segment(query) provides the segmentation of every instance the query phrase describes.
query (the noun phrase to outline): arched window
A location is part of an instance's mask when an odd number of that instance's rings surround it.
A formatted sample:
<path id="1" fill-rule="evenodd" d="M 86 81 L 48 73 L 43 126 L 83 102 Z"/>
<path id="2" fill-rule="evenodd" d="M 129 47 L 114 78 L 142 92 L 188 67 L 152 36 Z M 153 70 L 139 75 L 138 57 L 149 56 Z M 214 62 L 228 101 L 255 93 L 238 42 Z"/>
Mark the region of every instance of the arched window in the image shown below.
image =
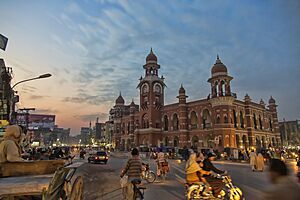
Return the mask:
<path id="1" fill-rule="evenodd" d="M 259 117 L 259 126 L 261 130 L 263 129 L 262 124 L 262 120 L 260 114 Z"/>
<path id="2" fill-rule="evenodd" d="M 236 111 L 234 109 L 233 111 L 234 125 L 235 128 L 237 128 L 237 122 Z"/>
<path id="3" fill-rule="evenodd" d="M 218 125 L 220 122 L 220 116 L 218 114 L 216 122 Z"/>
<path id="4" fill-rule="evenodd" d="M 214 88 L 216 96 L 220 95 L 219 94 L 219 89 L 218 82 L 215 82 L 215 90 Z"/>
<path id="5" fill-rule="evenodd" d="M 164 117 L 164 131 L 168 131 L 168 126 L 169 128 L 168 121 L 168 117 L 166 114 Z"/>
<path id="6" fill-rule="evenodd" d="M 244 119 L 242 111 L 240 111 L 240 124 L 241 128 L 244 128 Z"/>
<path id="7" fill-rule="evenodd" d="M 144 114 L 142 118 L 142 128 L 149 128 L 149 119 L 147 114 Z"/>
<path id="8" fill-rule="evenodd" d="M 227 115 L 224 115 L 224 123 L 228 123 L 228 119 Z"/>
<path id="9" fill-rule="evenodd" d="M 269 123 L 270 131 L 273 131 L 272 121 L 270 117 L 269 119 Z"/>
<path id="10" fill-rule="evenodd" d="M 127 127 L 127 132 L 130 133 L 130 122 L 128 122 Z"/>
<path id="11" fill-rule="evenodd" d="M 256 116 L 254 112 L 253 117 L 254 128 L 257 129 L 257 125 Z"/>
<path id="12" fill-rule="evenodd" d="M 221 81 L 221 96 L 225 96 L 225 82 L 223 81 Z"/>
<path id="13" fill-rule="evenodd" d="M 178 130 L 179 128 L 179 122 L 177 114 L 175 113 L 173 116 L 173 130 Z"/>
<path id="14" fill-rule="evenodd" d="M 203 118 L 202 116 L 203 129 L 210 128 L 211 126 L 211 117 L 209 112 L 208 109 L 204 109 L 206 110 L 203 110 L 203 115 L 202 113 Z"/>
<path id="15" fill-rule="evenodd" d="M 192 110 L 190 119 L 191 121 L 191 129 L 197 129 L 198 127 L 198 119 L 197 115 L 195 111 L 193 111 Z"/>

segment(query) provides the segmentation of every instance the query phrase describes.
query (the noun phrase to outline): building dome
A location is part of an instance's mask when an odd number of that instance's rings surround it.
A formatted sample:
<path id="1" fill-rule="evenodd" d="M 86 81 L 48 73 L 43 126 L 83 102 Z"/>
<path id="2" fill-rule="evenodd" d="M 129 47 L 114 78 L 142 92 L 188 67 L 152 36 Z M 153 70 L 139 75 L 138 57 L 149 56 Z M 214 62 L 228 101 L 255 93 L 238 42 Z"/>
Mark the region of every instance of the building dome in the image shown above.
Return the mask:
<path id="1" fill-rule="evenodd" d="M 269 100 L 269 104 L 275 104 L 276 103 L 274 98 L 271 96 Z"/>
<path id="2" fill-rule="evenodd" d="M 136 105 L 134 102 L 133 98 L 132 101 L 130 105 L 130 107 L 135 107 Z"/>
<path id="3" fill-rule="evenodd" d="M 180 95 L 181 94 L 185 93 L 185 88 L 184 90 L 182 83 L 181 86 L 179 90 Z"/>
<path id="4" fill-rule="evenodd" d="M 150 52 L 146 58 L 146 63 L 151 62 L 157 62 L 157 58 L 155 54 L 153 53 L 152 48 L 151 48 Z"/>
<path id="5" fill-rule="evenodd" d="M 219 58 L 218 54 L 217 57 L 216 63 L 213 66 L 211 70 L 211 72 L 212 76 L 223 75 L 227 75 L 227 67 L 223 64 Z"/>
<path id="6" fill-rule="evenodd" d="M 125 102 L 121 94 L 121 92 L 119 96 L 116 100 L 115 103 L 118 104 L 123 104 L 123 106 Z"/>

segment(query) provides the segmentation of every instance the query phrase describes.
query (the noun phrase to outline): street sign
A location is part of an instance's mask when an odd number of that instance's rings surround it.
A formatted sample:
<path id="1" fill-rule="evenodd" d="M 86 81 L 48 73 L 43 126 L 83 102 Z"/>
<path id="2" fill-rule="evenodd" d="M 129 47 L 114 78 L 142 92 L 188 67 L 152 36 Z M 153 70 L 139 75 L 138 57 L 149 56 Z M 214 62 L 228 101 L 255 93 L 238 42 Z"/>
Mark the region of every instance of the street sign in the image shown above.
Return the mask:
<path id="1" fill-rule="evenodd" d="M 0 49 L 1 49 L 5 51 L 7 45 L 8 39 L 7 37 L 6 37 L 1 34 L 0 35 Z"/>

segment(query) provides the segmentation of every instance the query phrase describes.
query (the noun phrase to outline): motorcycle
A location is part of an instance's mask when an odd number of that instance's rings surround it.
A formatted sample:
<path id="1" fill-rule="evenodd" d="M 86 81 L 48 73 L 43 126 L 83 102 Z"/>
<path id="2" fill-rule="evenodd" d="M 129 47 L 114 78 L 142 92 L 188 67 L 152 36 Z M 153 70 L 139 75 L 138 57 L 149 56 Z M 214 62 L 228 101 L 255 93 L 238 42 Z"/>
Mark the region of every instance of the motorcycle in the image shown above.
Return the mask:
<path id="1" fill-rule="evenodd" d="M 151 172 L 149 164 L 144 164 L 143 162 L 143 167 L 142 178 L 145 180 L 149 183 L 153 183 L 156 179 L 156 175 L 152 170 Z"/>
<path id="2" fill-rule="evenodd" d="M 231 178 L 227 175 L 218 175 L 220 174 L 216 175 L 216 178 L 221 179 L 225 184 L 224 188 L 221 191 L 217 198 L 213 194 L 213 189 L 208 185 L 202 182 L 200 182 L 190 185 L 187 186 L 187 190 L 186 197 L 187 195 L 187 200 L 200 199 L 226 200 L 245 200 L 245 198 L 242 193 L 241 189 L 233 185 Z"/>

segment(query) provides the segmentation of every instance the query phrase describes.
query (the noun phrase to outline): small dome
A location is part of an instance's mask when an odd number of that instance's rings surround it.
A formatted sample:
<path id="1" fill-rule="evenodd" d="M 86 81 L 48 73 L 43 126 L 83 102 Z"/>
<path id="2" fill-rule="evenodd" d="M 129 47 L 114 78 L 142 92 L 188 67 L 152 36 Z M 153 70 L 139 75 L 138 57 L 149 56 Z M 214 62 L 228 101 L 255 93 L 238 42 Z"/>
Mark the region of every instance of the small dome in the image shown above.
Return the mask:
<path id="1" fill-rule="evenodd" d="M 116 100 L 115 103 L 118 104 L 124 104 L 125 102 L 121 94 L 121 92 L 119 96 Z"/>
<path id="2" fill-rule="evenodd" d="M 155 54 L 153 53 L 152 48 L 151 48 L 150 52 L 146 58 L 146 62 L 148 62 L 152 61 L 157 62 L 157 58 Z"/>
<path id="3" fill-rule="evenodd" d="M 217 57 L 216 63 L 213 66 L 211 70 L 211 72 L 212 76 L 217 75 L 227 75 L 227 67 L 223 64 L 219 58 L 218 54 Z"/>
<path id="4" fill-rule="evenodd" d="M 136 105 L 133 100 L 132 98 L 132 101 L 130 105 L 132 107 L 134 107 Z"/>
<path id="5" fill-rule="evenodd" d="M 182 83 L 181 86 L 179 90 L 179 92 L 180 94 L 185 93 L 185 88 L 184 90 Z"/>
<path id="6" fill-rule="evenodd" d="M 275 104 L 276 103 L 275 99 L 271 96 L 269 100 L 269 104 Z"/>

